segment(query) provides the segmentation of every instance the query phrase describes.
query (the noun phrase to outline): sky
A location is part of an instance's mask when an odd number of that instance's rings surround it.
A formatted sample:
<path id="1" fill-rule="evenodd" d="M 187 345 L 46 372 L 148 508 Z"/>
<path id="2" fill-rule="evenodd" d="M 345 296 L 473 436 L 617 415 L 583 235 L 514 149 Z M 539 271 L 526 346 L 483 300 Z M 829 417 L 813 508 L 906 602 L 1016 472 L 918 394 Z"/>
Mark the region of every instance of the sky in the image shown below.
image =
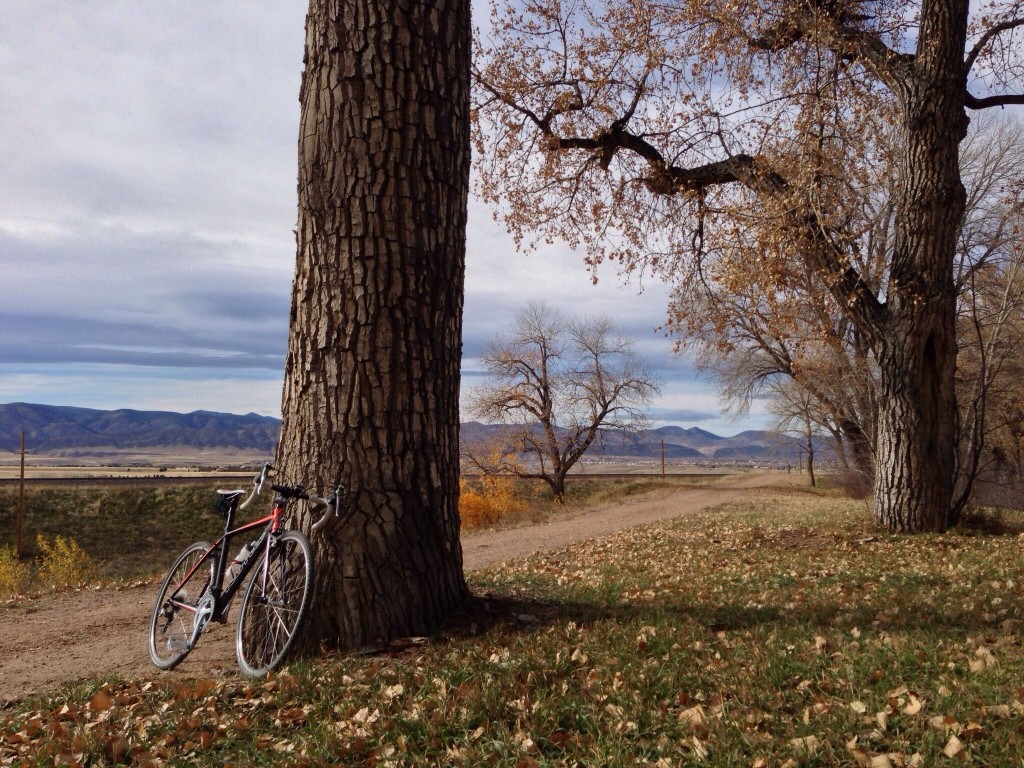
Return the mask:
<path id="1" fill-rule="evenodd" d="M 29 402 L 97 408 L 279 414 L 295 244 L 298 107 L 306 0 L 155 2 L 151 0 L 4 0 L 0 37 L 0 403 Z M 464 335 L 463 391 L 479 380 L 479 355 L 487 341 L 508 327 L 528 301 L 546 301 L 570 315 L 611 314 L 662 380 L 662 392 L 650 411 L 655 425 L 697 426 L 724 435 L 767 425 L 767 417 L 757 411 L 737 421 L 722 413 L 714 385 L 700 377 L 660 331 L 669 289 L 653 281 L 626 283 L 609 267 L 594 286 L 581 255 L 558 243 L 523 255 L 483 202 L 470 199 Z"/>

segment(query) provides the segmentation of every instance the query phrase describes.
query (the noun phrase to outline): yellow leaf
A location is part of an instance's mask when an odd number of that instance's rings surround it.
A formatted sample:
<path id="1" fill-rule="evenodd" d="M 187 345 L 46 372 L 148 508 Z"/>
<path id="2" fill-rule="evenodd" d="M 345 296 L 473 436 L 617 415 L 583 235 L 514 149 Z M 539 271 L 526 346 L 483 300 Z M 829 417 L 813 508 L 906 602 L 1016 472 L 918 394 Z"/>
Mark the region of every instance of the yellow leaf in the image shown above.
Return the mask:
<path id="1" fill-rule="evenodd" d="M 706 720 L 703 708 L 700 704 L 680 712 L 679 716 L 679 720 L 693 724 L 700 725 L 704 724 Z"/>
<path id="2" fill-rule="evenodd" d="M 943 749 L 943 754 L 951 758 L 955 757 L 965 750 L 965 745 L 954 735 L 952 735 Z"/>
<path id="3" fill-rule="evenodd" d="M 955 718 L 952 718 L 947 715 L 936 715 L 935 717 L 929 718 L 928 723 L 931 726 L 938 729 L 944 733 L 948 733 L 959 730 L 959 723 L 957 723 Z"/>
<path id="4" fill-rule="evenodd" d="M 789 743 L 794 749 L 805 752 L 808 755 L 814 755 L 820 744 L 819 740 L 813 735 L 806 737 L 791 739 Z"/>
<path id="5" fill-rule="evenodd" d="M 700 763 L 706 760 L 709 754 L 708 750 L 703 745 L 696 736 L 692 737 L 693 755 Z"/>
<path id="6" fill-rule="evenodd" d="M 917 715 L 921 710 L 923 705 L 921 701 L 917 696 L 910 694 L 909 698 L 909 702 L 903 710 L 904 714 L 911 715 Z"/>

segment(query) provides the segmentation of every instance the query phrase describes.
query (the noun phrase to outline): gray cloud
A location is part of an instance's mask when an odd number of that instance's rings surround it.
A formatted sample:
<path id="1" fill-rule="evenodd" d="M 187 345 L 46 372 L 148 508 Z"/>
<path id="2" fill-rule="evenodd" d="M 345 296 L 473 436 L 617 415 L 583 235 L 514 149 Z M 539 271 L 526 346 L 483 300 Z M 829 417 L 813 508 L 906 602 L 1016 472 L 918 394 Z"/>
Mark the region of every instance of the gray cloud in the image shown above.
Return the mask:
<path id="1" fill-rule="evenodd" d="M 660 408 L 656 407 L 651 409 L 650 414 L 651 419 L 657 422 L 667 422 L 698 423 L 721 420 L 721 414 L 717 412 L 705 411 L 681 408 Z"/>
<path id="2" fill-rule="evenodd" d="M 226 370 L 260 379 L 247 393 L 266 400 L 237 403 L 235 410 L 274 413 L 280 395 L 272 373 L 283 368 L 294 254 L 298 104 L 306 4 L 303 0 L 269 3 L 227 0 L 165 4 L 134 0 L 68 4 L 67 0 L 6 0 L 0 32 L 0 280 L 5 295 L 0 314 L 0 383 L 11 398 L 73 402 L 87 391 L 63 384 L 88 366 L 89 392 L 110 391 L 100 382 L 103 366 L 117 366 L 119 387 L 140 386 L 133 407 L 182 402 L 175 376 L 198 398 L 212 398 Z M 624 286 L 612 270 L 602 270 L 595 288 L 580 253 L 558 244 L 521 255 L 481 201 L 470 202 L 464 334 L 465 377 L 478 378 L 475 361 L 490 339 L 510 326 L 518 310 L 530 300 L 545 299 L 571 314 L 608 314 L 638 340 L 638 347 L 663 378 L 674 381 L 671 412 L 692 389 L 702 401 L 693 418 L 700 417 L 709 395 L 687 362 L 670 355 L 671 343 L 654 330 L 663 320 L 667 291 L 657 284 Z M 187 410 L 225 406 L 197 399 Z M 125 372 L 132 365 L 140 371 L 136 380 Z"/>
<path id="3" fill-rule="evenodd" d="M 283 370 L 285 339 L 284 333 L 272 337 L 217 334 L 215 325 L 211 333 L 199 334 L 173 327 L 136 323 L 118 323 L 45 315 L 15 315 L 0 312 L 0 325 L 5 329 L 0 341 L 0 360 L 5 364 L 84 363 L 197 368 L 260 368 L 277 371 Z"/>

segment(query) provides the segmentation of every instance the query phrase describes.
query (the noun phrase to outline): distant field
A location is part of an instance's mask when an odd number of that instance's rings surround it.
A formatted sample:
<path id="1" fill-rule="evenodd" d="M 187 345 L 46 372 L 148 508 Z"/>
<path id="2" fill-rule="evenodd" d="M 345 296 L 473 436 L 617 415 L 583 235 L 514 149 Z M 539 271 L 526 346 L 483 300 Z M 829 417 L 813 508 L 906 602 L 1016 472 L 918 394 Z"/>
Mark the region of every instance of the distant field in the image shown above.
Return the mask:
<path id="1" fill-rule="evenodd" d="M 137 477 L 192 477 L 233 475 L 248 475 L 271 457 L 221 451 L 167 451 L 147 453 L 120 453 L 113 455 L 100 453 L 87 456 L 45 455 L 28 454 L 25 463 L 25 478 L 30 479 Z M 0 480 L 18 479 L 21 471 L 19 454 L 0 454 Z"/>
<path id="2" fill-rule="evenodd" d="M 187 456 L 169 454 L 161 459 L 152 455 L 134 454 L 113 460 L 109 457 L 97 456 L 88 461 L 61 456 L 30 456 L 26 458 L 25 477 L 31 479 L 138 477 L 192 477 L 236 475 L 247 476 L 269 457 L 256 457 L 211 452 L 203 454 L 194 453 Z M 601 475 L 660 475 L 662 470 L 660 462 L 635 460 L 606 460 L 577 465 L 570 474 L 574 476 Z M 700 464 L 667 462 L 665 468 L 666 475 L 716 474 L 725 475 L 756 468 L 762 471 L 767 468 L 744 463 L 738 465 L 718 464 L 711 462 Z M 20 458 L 16 455 L 0 455 L 0 480 L 18 479 L 20 473 Z"/>
<path id="3" fill-rule="evenodd" d="M 36 535 L 41 534 L 52 540 L 57 535 L 73 538 L 98 563 L 105 578 L 131 578 L 151 575 L 162 570 L 178 551 L 197 539 L 215 537 L 223 520 L 214 510 L 215 484 L 187 484 L 153 481 L 144 485 L 119 486 L 107 485 L 61 487 L 57 485 L 32 485 L 26 488 L 24 502 L 23 540 L 27 556 L 37 557 Z M 0 547 L 15 545 L 18 484 L 0 485 Z"/>
<path id="4" fill-rule="evenodd" d="M 220 449 L 206 450 L 168 448 L 146 452 L 92 449 L 88 452 L 62 452 L 58 454 L 27 454 L 25 464 L 26 477 L 84 477 L 159 474 L 172 475 L 190 475 L 200 473 L 223 474 L 225 468 L 236 468 L 244 466 L 256 466 L 272 458 L 265 455 Z M 20 473 L 20 456 L 16 453 L 0 453 L 0 479 L 18 477 Z"/>

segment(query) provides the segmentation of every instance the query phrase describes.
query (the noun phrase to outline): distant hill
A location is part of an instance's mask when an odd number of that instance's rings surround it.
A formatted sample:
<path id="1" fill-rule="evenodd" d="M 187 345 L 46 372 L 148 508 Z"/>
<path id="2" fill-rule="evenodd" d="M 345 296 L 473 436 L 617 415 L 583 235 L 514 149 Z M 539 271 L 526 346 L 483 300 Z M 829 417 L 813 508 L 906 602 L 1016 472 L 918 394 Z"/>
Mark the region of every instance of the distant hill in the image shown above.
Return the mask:
<path id="1" fill-rule="evenodd" d="M 109 411 L 83 408 L 22 403 L 0 404 L 0 449 L 11 451 L 19 450 L 21 432 L 25 432 L 27 446 L 34 452 L 43 453 L 62 450 L 95 448 L 146 449 L 169 447 L 186 447 L 199 449 L 222 448 L 269 453 L 274 451 L 281 420 L 254 414 L 240 415 L 203 411 L 197 411 L 185 414 L 161 411 L 143 411 L 124 409 Z"/>
<path id="2" fill-rule="evenodd" d="M 187 413 L 122 409 L 109 411 L 83 408 L 22 403 L 0 404 L 0 450 L 18 451 L 21 431 L 26 433 L 26 444 L 33 453 L 62 453 L 86 455 L 92 450 L 141 451 L 156 449 L 196 450 L 221 449 L 270 455 L 274 450 L 280 425 L 280 419 L 253 414 L 240 415 L 203 411 Z M 666 459 L 696 461 L 796 461 L 800 450 L 793 438 L 767 431 L 746 431 L 731 437 L 723 437 L 696 427 L 669 426 L 637 433 L 605 433 L 586 453 L 589 458 L 612 457 L 660 459 L 663 442 Z M 509 431 L 509 427 L 469 422 L 461 425 L 462 439 L 468 443 L 494 442 Z"/>
<path id="3" fill-rule="evenodd" d="M 612 457 L 661 459 L 663 441 L 665 458 L 699 461 L 767 461 L 796 462 L 802 450 L 793 438 L 775 432 L 750 430 L 731 437 L 723 437 L 696 427 L 690 428 L 667 426 L 637 433 L 606 433 L 592 445 L 586 455 L 591 458 Z M 462 424 L 462 440 L 471 443 L 491 442 L 500 440 L 503 433 L 511 432 L 510 427 L 469 422 Z"/>

